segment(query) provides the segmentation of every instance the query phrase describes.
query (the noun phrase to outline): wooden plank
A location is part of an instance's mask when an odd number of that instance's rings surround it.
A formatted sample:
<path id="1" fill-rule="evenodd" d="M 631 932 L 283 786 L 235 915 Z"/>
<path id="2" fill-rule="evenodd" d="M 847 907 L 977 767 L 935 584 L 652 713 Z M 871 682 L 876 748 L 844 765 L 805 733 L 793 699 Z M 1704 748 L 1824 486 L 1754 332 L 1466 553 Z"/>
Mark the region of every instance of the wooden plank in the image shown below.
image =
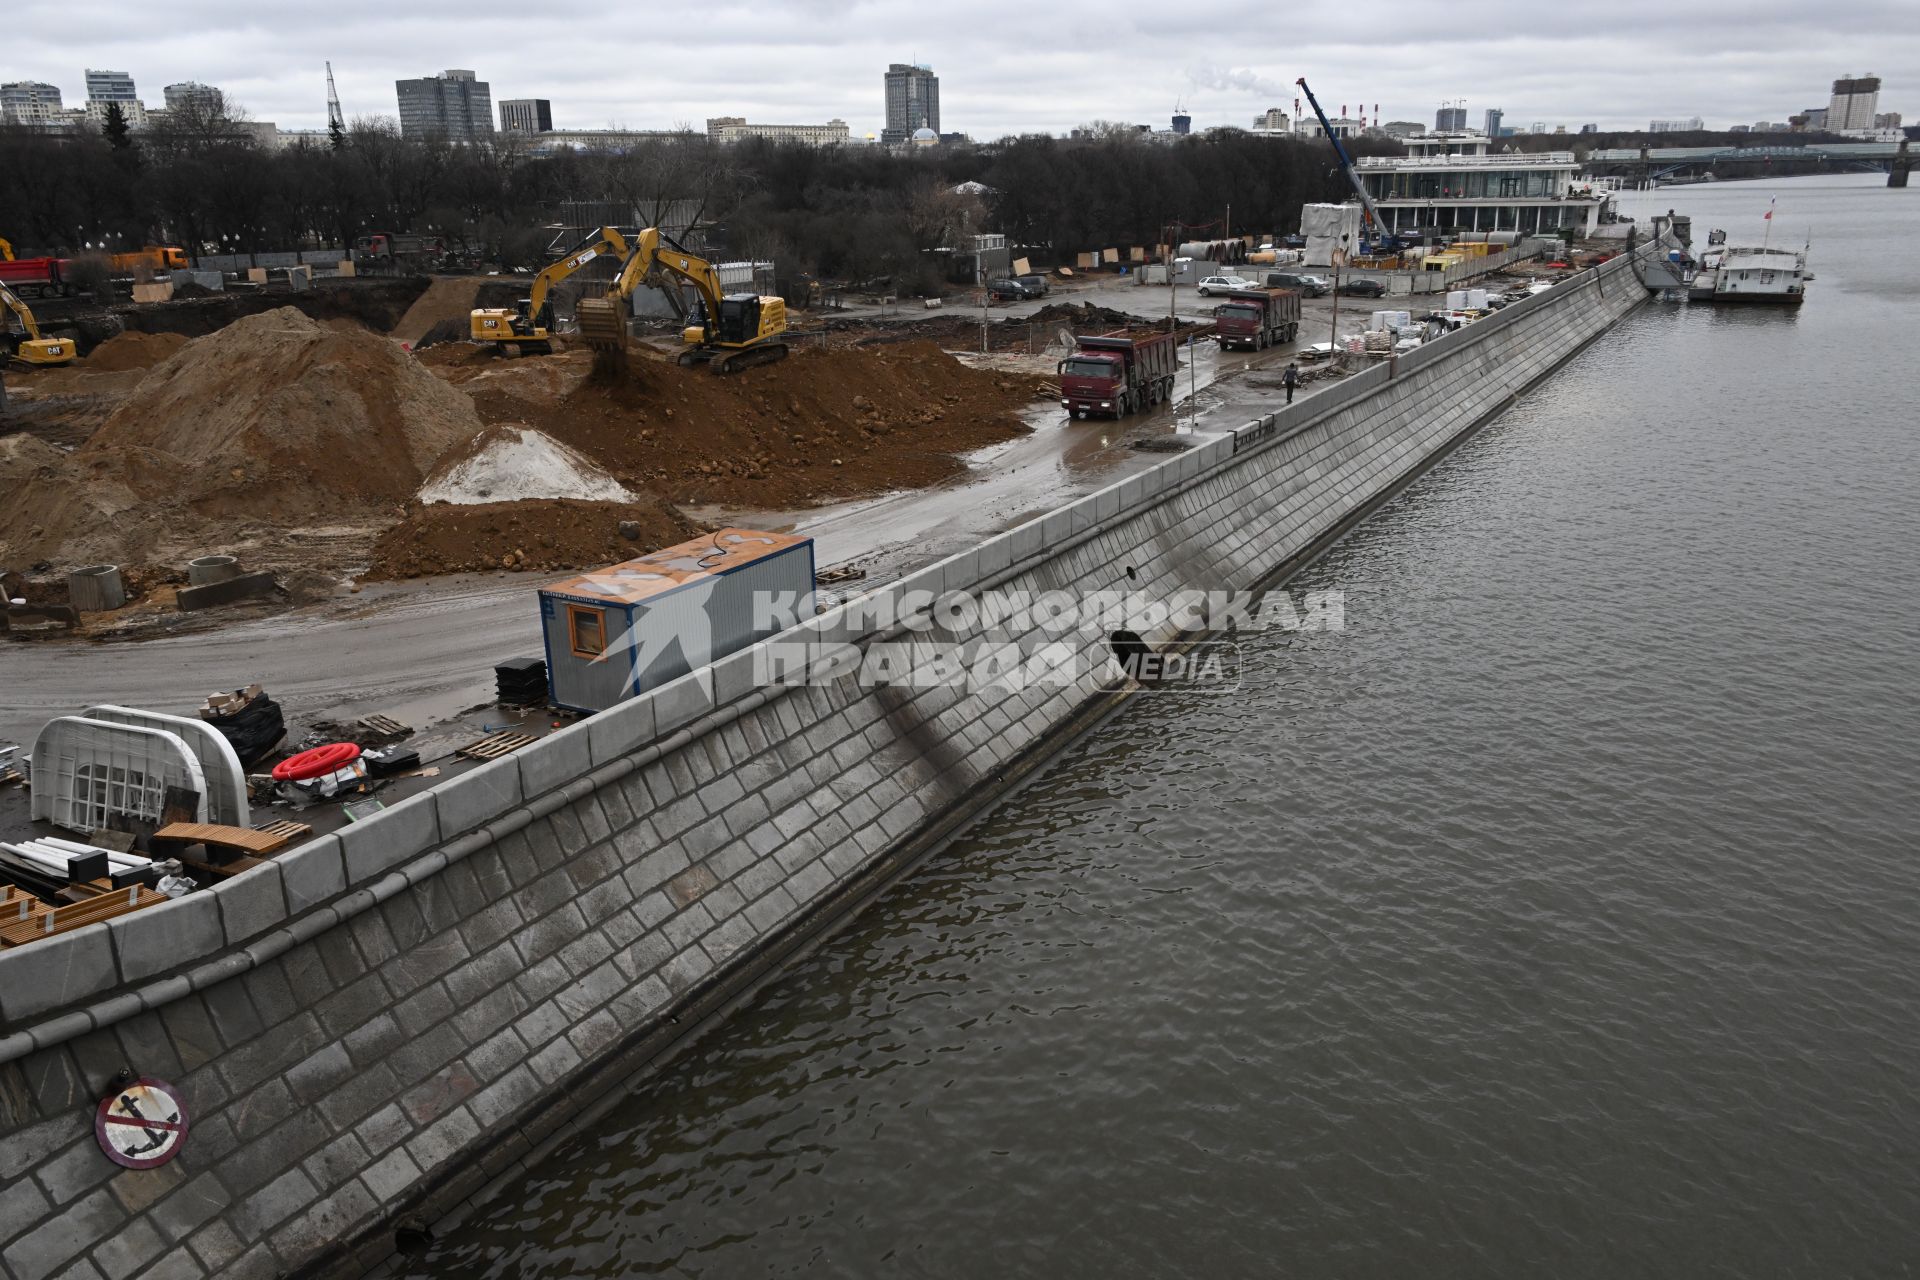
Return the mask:
<path id="1" fill-rule="evenodd" d="M 289 820 L 277 820 L 257 825 L 254 830 L 268 836 L 282 837 L 286 842 L 291 842 L 311 834 L 313 830 L 312 825 Z"/>
<path id="2" fill-rule="evenodd" d="M 270 854 L 290 842 L 292 837 L 278 832 L 219 824 L 175 822 L 161 828 L 153 834 L 152 839 L 192 844 L 197 843 L 239 850 L 258 855 Z"/>

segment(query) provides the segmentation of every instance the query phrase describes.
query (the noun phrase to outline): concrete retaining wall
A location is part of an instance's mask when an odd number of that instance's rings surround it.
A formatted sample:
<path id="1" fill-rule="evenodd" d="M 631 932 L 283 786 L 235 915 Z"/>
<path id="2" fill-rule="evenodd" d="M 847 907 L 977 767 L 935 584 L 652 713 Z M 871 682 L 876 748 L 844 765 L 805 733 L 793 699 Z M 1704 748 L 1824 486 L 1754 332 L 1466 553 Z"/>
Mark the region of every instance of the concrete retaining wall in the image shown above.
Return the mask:
<path id="1" fill-rule="evenodd" d="M 386 1256 L 396 1215 L 436 1215 L 480 1195 L 571 1131 L 595 1097 L 998 793 L 1117 695 L 1101 678 L 1029 689 L 756 687 L 752 650 L 631 701 L 206 892 L 0 955 L 0 1267 L 15 1280 L 61 1275 L 268 1275 L 299 1268 L 353 1270 Z M 1248 586 L 1325 540 L 1645 297 L 1624 259 L 1473 326 L 879 590 L 893 595 L 998 586 L 1031 592 Z M 119 1170 L 96 1149 L 90 1116 L 121 1067 L 183 1085 L 192 1121 L 184 1154 L 157 1171 Z M 887 634 L 851 620 L 844 607 L 803 624 L 806 637 L 866 644 Z M 1068 636 L 1092 658 L 1104 658 L 1104 636 Z"/>

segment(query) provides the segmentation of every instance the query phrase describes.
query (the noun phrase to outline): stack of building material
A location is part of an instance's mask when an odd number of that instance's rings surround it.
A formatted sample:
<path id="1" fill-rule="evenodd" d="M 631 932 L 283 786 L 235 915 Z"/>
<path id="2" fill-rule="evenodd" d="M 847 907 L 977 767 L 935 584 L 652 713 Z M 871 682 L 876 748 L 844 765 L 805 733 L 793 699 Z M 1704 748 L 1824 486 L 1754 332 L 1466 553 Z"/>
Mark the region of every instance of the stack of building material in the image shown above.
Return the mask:
<path id="1" fill-rule="evenodd" d="M 497 699 L 500 703 L 512 705 L 530 705 L 543 702 L 547 695 L 547 675 L 546 664 L 543 658 L 534 655 L 510 660 L 495 666 Z"/>
<path id="2" fill-rule="evenodd" d="M 1304 258 L 1306 266 L 1332 267 L 1335 253 L 1344 249 L 1349 256 L 1359 251 L 1363 211 L 1358 204 L 1305 204 L 1302 209 L 1300 234 L 1306 239 Z"/>
<path id="3" fill-rule="evenodd" d="M 0 891 L 0 949 L 29 944 L 40 939 L 76 929 L 166 901 L 167 897 L 141 884 L 136 883 L 57 906 L 51 906 L 31 895 L 10 887 Z"/>
<path id="4" fill-rule="evenodd" d="M 218 693 L 210 696 L 199 710 L 199 716 L 222 734 L 232 746 L 243 765 L 250 766 L 265 757 L 285 739 L 285 724 L 281 710 L 258 683 L 230 694 Z"/>

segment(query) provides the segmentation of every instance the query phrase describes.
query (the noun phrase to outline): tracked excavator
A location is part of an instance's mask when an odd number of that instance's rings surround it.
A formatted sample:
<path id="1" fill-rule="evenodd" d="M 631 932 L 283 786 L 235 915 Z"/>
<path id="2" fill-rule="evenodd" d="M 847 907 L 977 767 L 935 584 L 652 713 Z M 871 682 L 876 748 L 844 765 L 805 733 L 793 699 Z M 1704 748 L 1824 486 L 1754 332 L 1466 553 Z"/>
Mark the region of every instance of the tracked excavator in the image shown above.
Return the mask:
<path id="1" fill-rule="evenodd" d="M 16 341 L 0 329 L 0 342 L 11 346 L 13 360 L 30 367 L 48 367 L 68 364 L 77 357 L 77 345 L 72 338 L 42 336 L 32 311 L 5 284 L 0 284 L 0 305 L 17 317 L 25 333 L 24 338 Z"/>
<path id="2" fill-rule="evenodd" d="M 783 298 L 746 293 L 726 294 L 715 265 L 688 251 L 656 227 L 639 232 L 618 276 L 604 297 L 582 299 L 576 312 L 581 334 L 595 351 L 625 353 L 630 343 L 628 323 L 634 291 L 645 284 L 661 289 L 683 324 L 681 349 L 676 361 L 683 365 L 706 363 L 715 374 L 725 374 L 786 357 L 786 305 Z M 698 301 L 689 309 L 679 287 L 683 281 L 694 289 Z"/>
<path id="3" fill-rule="evenodd" d="M 505 351 L 524 353 L 551 353 L 554 318 L 548 295 L 553 287 L 600 258 L 610 257 L 624 261 L 632 257 L 626 238 L 614 227 L 601 227 L 560 259 L 550 264 L 535 276 L 529 296 L 512 309 L 496 308 L 474 309 L 470 314 L 470 337 L 473 341 L 493 343 Z"/>

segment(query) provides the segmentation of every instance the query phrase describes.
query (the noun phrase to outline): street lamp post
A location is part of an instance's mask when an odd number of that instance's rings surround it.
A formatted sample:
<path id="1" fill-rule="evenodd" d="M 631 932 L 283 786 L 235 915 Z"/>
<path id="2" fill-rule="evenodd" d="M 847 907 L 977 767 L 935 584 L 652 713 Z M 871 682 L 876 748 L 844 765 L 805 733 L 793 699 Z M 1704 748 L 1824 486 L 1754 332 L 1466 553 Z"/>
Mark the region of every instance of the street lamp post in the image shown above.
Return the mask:
<path id="1" fill-rule="evenodd" d="M 1340 268 L 1346 256 L 1346 249 L 1350 236 L 1343 233 L 1340 247 L 1333 253 L 1333 298 L 1332 317 L 1330 325 L 1330 351 L 1337 352 L 1337 323 L 1338 317 Z"/>

